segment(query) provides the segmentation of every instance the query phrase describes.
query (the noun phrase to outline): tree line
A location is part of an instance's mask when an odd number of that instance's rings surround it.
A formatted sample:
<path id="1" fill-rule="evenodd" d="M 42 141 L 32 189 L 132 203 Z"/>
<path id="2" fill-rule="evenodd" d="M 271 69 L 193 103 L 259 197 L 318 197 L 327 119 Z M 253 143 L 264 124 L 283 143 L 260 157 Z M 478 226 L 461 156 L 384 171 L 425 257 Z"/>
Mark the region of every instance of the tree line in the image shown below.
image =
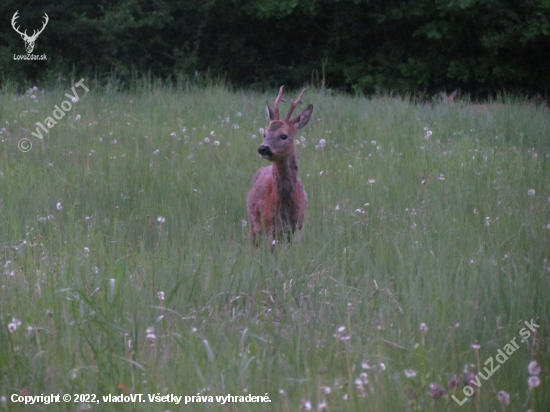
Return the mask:
<path id="1" fill-rule="evenodd" d="M 296 88 L 306 82 L 323 82 L 327 87 L 357 92 L 396 91 L 416 94 L 458 89 L 473 95 L 487 96 L 501 91 L 547 95 L 550 91 L 550 0 L 350 0 L 128 0 L 88 2 L 62 0 L 57 2 L 4 0 L 0 6 L 3 23 L 0 27 L 0 76 L 20 84 L 53 81 L 60 76 L 103 78 L 116 78 L 126 85 L 143 74 L 163 79 L 191 78 L 198 75 L 221 76 L 236 87 L 265 88 L 283 84 Z M 26 53 L 23 41 L 10 25 L 13 14 L 19 9 L 17 24 L 30 33 L 41 27 L 44 12 L 49 16 L 48 25 L 37 39 L 34 54 L 47 54 L 47 61 L 14 61 L 14 55 Z"/>

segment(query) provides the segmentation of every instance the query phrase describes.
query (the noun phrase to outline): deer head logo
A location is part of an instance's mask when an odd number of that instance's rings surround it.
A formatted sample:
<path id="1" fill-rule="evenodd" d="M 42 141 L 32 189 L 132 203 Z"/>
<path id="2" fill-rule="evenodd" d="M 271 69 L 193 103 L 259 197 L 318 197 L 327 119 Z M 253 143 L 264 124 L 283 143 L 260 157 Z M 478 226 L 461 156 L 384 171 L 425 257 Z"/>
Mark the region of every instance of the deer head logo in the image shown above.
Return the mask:
<path id="1" fill-rule="evenodd" d="M 33 35 L 29 37 L 26 33 L 26 29 L 24 32 L 19 31 L 19 27 L 16 27 L 16 20 L 19 16 L 18 15 L 18 11 L 12 16 L 12 26 L 15 31 L 20 34 L 25 43 L 25 46 L 28 54 L 32 53 L 34 48 L 36 39 L 46 26 L 49 20 L 48 14 L 44 13 L 45 20 L 41 29 L 39 30 L 34 30 Z"/>

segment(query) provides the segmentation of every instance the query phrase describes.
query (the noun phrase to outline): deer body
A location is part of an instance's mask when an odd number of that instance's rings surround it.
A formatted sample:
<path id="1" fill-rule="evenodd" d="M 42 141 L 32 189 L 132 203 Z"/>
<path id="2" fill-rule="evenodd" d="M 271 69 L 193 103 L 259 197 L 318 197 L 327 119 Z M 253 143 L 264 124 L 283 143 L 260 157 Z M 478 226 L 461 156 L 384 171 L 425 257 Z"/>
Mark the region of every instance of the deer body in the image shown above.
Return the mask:
<path id="1" fill-rule="evenodd" d="M 252 240 L 256 246 L 259 241 L 259 236 L 265 230 L 271 249 L 273 249 L 274 240 L 286 238 L 290 240 L 291 235 L 296 232 L 299 241 L 307 204 L 307 196 L 303 185 L 298 176 L 299 169 L 294 140 L 298 130 L 306 125 L 312 113 L 313 105 L 308 106 L 301 114 L 290 120 L 293 109 L 299 104 L 304 93 L 304 89 L 297 100 L 292 102 L 290 111 L 284 120 L 279 119 L 278 105 L 282 98 L 283 87 L 281 87 L 273 111 L 267 104 L 267 110 L 270 122 L 264 136 L 264 140 L 258 151 L 261 157 L 272 162 L 272 165 L 259 169 L 254 176 L 251 188 L 247 196 L 247 206 L 249 217 Z"/>
<path id="2" fill-rule="evenodd" d="M 473 112 L 485 111 L 492 108 L 505 108 L 506 105 L 498 103 L 493 103 L 491 104 L 467 104 L 467 109 Z M 456 89 L 455 91 L 448 95 L 444 92 L 439 92 L 444 102 L 450 105 L 455 105 L 454 99 L 457 93 Z"/>

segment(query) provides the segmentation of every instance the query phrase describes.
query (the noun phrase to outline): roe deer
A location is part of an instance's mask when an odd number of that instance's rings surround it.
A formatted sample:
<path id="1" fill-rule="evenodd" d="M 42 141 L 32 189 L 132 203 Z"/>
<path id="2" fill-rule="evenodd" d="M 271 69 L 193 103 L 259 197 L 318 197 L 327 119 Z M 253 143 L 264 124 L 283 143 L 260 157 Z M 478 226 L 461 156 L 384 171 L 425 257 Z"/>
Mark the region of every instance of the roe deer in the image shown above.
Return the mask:
<path id="1" fill-rule="evenodd" d="M 273 110 L 266 102 L 266 108 L 270 123 L 264 134 L 264 140 L 257 150 L 261 157 L 273 163 L 272 165 L 259 169 L 254 176 L 251 188 L 247 196 L 247 204 L 253 245 L 258 246 L 260 233 L 265 230 L 272 251 L 276 239 L 290 238 L 293 233 L 297 230 L 297 240 L 300 241 L 300 232 L 304 219 L 307 202 L 307 196 L 303 185 L 298 176 L 299 170 L 294 141 L 297 131 L 307 124 L 314 108 L 311 104 L 301 113 L 292 119 L 290 117 L 295 107 L 300 103 L 306 89 L 303 90 L 296 101 L 291 101 L 291 107 L 285 119 L 281 120 L 279 116 L 279 104 L 282 100 L 283 86 L 281 86 Z"/>
<path id="2" fill-rule="evenodd" d="M 507 105 L 496 103 L 491 104 L 469 104 L 466 106 L 468 110 L 475 111 L 480 111 L 487 110 L 491 108 L 503 108 Z M 449 96 L 444 92 L 440 92 L 441 97 L 442 97 L 444 102 L 450 105 L 455 105 L 454 99 L 457 93 L 456 89 Z"/>

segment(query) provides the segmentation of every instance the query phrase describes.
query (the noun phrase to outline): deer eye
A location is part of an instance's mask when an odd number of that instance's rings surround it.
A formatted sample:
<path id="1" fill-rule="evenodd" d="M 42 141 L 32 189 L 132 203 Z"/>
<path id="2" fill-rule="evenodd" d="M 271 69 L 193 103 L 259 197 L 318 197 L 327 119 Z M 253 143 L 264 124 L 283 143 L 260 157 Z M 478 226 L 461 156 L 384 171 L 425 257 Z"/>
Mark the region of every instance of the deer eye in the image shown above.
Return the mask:
<path id="1" fill-rule="evenodd" d="M 280 137 L 280 139 L 285 140 L 289 137 L 288 136 L 284 134 L 283 133 Z"/>

